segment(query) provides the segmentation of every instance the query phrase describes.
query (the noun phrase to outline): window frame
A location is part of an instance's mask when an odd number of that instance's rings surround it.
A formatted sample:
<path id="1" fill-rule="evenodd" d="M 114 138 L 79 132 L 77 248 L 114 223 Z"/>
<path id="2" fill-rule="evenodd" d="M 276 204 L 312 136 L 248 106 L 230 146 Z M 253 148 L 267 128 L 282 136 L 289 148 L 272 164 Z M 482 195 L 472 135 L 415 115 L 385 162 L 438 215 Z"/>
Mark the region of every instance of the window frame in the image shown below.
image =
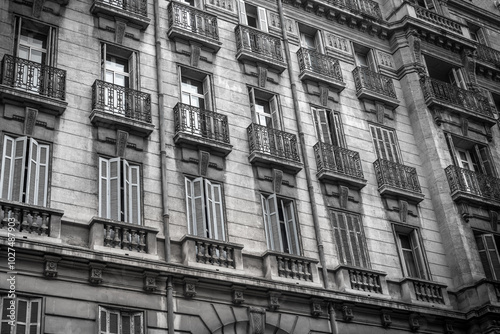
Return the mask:
<path id="1" fill-rule="evenodd" d="M 423 240 L 420 233 L 420 228 L 405 226 L 393 223 L 392 226 L 395 243 L 400 261 L 401 269 L 404 277 L 420 279 L 429 281 L 432 280 L 430 269 L 423 244 Z M 407 236 L 411 243 L 411 250 L 415 267 L 416 275 L 411 275 L 401 243 L 400 235 Z"/>
<path id="2" fill-rule="evenodd" d="M 347 148 L 347 145 L 343 129 L 342 121 L 340 113 L 328 108 L 311 105 L 311 111 L 313 123 L 315 127 L 316 135 L 318 141 L 334 146 L 338 147 Z M 329 140 L 325 140 L 326 137 Z"/>
<path id="3" fill-rule="evenodd" d="M 239 0 L 238 3 L 239 23 L 242 25 L 248 26 L 261 31 L 265 33 L 269 33 L 269 30 L 267 17 L 267 13 L 265 8 L 249 3 L 243 0 Z M 257 17 L 255 17 L 257 25 L 257 27 L 249 26 L 248 23 L 248 15 L 246 5 L 250 6 L 255 7 L 257 13 Z"/>
<path id="4" fill-rule="evenodd" d="M 140 59 L 138 51 L 130 49 L 104 41 L 100 41 L 100 49 L 101 53 L 100 57 L 101 71 L 101 80 L 109 83 L 106 79 L 106 71 L 108 70 L 107 61 L 108 56 L 121 59 L 127 61 L 128 67 L 128 72 L 122 72 L 118 73 L 128 77 L 128 85 L 123 86 L 116 84 L 116 85 L 121 87 L 128 88 L 136 90 L 140 90 L 140 66 L 139 59 Z M 114 82 L 109 84 L 115 84 Z"/>
<path id="5" fill-rule="evenodd" d="M 248 89 L 248 93 L 253 123 L 264 126 L 268 127 L 268 126 L 260 124 L 258 116 L 259 113 L 256 109 L 257 101 L 267 101 L 269 106 L 269 110 L 270 112 L 268 117 L 272 119 L 272 129 L 283 131 L 285 131 L 284 128 L 280 99 L 279 95 L 249 86 Z"/>
<path id="6" fill-rule="evenodd" d="M 378 65 L 378 61 L 375 50 L 371 48 L 351 42 L 351 48 L 355 64 L 356 67 L 365 68 L 373 72 L 379 72 Z M 366 59 L 366 64 L 362 64 L 361 59 L 360 61 L 360 56 Z"/>
<path id="7" fill-rule="evenodd" d="M 496 281 L 500 281 L 500 254 L 498 246 L 497 239 L 500 239 L 500 235 L 487 231 L 473 230 L 476 247 L 480 260 L 486 279 L 488 279 Z M 486 238 L 490 237 L 492 241 L 495 249 L 487 249 L 487 245 Z M 496 261 L 498 266 L 495 270 L 495 265 L 493 264 L 492 255 L 495 255 Z M 482 239 L 483 245 L 483 249 L 479 249 L 481 248 L 478 242 L 478 239 Z M 481 255 L 482 251 L 486 255 L 486 259 Z M 485 259 L 487 262 L 487 266 L 485 266 Z M 490 253 L 494 250 L 494 254 Z"/>
<path id="8" fill-rule="evenodd" d="M 108 314 L 113 314 L 117 315 L 116 334 L 122 334 L 123 332 L 123 317 L 126 316 L 130 317 L 130 325 L 131 327 L 129 333 L 138 334 L 145 334 L 147 327 L 145 321 L 144 311 L 135 310 L 110 307 L 100 305 L 98 306 L 97 327 L 97 332 L 100 334 L 115 334 L 110 332 L 110 319 L 108 322 Z M 134 322 L 136 317 L 139 317 L 141 322 L 140 327 L 139 333 L 137 333 L 133 327 Z M 102 328 L 102 315 L 103 311 L 106 315 L 106 328 L 104 331 Z"/>
<path id="9" fill-rule="evenodd" d="M 202 108 L 190 105 L 192 107 L 201 109 L 209 111 L 216 111 L 215 101 L 213 81 L 212 74 L 204 72 L 184 66 L 178 66 L 179 101 L 182 103 L 183 87 L 183 79 L 194 80 L 202 83 L 203 93 L 199 96 L 203 95 L 203 99 L 204 107 Z"/>
<path id="10" fill-rule="evenodd" d="M 39 27 L 43 27 L 49 31 L 43 34 L 47 36 L 46 44 L 47 42 L 47 47 L 45 48 L 46 54 L 46 60 L 41 64 L 51 66 L 55 66 L 56 62 L 57 48 L 57 27 L 44 23 L 28 18 L 21 16 L 15 15 L 15 37 L 14 54 L 19 58 L 19 48 L 21 43 L 20 38 L 23 27 L 28 30 L 39 33 L 42 29 Z M 32 25 L 35 27 L 27 27 L 25 25 Z"/>
<path id="11" fill-rule="evenodd" d="M 378 159 L 382 159 L 390 161 L 399 164 L 403 164 L 402 154 L 399 145 L 399 143 L 395 129 L 390 128 L 370 123 L 369 122 L 369 131 L 372 139 L 372 143 Z M 376 139 L 373 135 L 373 130 L 374 128 L 378 136 L 376 129 L 380 129 L 382 131 L 387 133 L 389 141 L 386 143 L 386 136 L 382 132 L 382 141 L 385 153 L 383 155 L 380 144 L 381 140 L 377 137 Z M 391 152 L 390 156 L 388 155 L 387 148 L 387 144 L 389 144 L 391 148 Z M 391 134 L 392 136 L 392 143 L 391 140 Z"/>
<path id="12" fill-rule="evenodd" d="M 32 333 L 29 328 L 34 324 L 36 327 L 36 334 L 41 334 L 43 326 L 43 320 L 44 300 L 42 297 L 30 296 L 20 296 L 16 294 L 14 299 L 8 297 L 8 295 L 0 295 L 0 325 L 2 325 L 6 322 L 10 329 L 9 333 L 4 334 L 13 334 L 18 332 L 18 326 L 24 324 L 26 326 L 24 334 Z M 3 319 L 4 315 L 3 316 L 4 307 L 10 304 L 13 300 L 15 301 L 16 311 L 16 318 L 14 321 L 14 326 L 10 326 L 9 321 L 11 319 Z M 20 301 L 26 302 L 26 321 L 23 323 L 18 319 L 19 315 L 21 314 L 19 304 Z M 32 314 L 31 310 L 34 303 L 38 303 L 37 318 L 36 322 L 31 321 Z"/>

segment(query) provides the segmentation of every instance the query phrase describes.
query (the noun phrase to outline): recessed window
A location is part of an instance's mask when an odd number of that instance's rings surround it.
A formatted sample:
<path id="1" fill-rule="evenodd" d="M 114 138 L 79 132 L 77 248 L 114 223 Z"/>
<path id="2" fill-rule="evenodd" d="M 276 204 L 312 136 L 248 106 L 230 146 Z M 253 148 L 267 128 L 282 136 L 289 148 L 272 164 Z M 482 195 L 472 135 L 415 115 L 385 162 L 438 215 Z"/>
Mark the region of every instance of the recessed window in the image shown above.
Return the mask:
<path id="1" fill-rule="evenodd" d="M 417 229 L 400 226 L 394 226 L 394 230 L 398 249 L 402 266 L 403 273 L 405 277 L 410 277 L 424 279 L 429 279 L 429 275 L 423 249 L 421 245 L 420 235 Z"/>
<path id="2" fill-rule="evenodd" d="M 313 114 L 313 117 L 317 132 L 319 141 L 328 144 L 339 147 L 346 147 L 343 133 L 341 125 L 340 114 L 336 113 L 329 109 L 312 107 L 311 109 Z"/>
<path id="3" fill-rule="evenodd" d="M 241 0 L 239 2 L 239 7 L 240 13 L 239 17 L 240 21 L 240 24 L 249 26 L 260 30 L 267 33 L 268 31 L 268 26 L 266 12 L 264 8 L 252 5 Z"/>
<path id="4" fill-rule="evenodd" d="M 497 245 L 500 245 L 500 236 L 493 234 L 481 234 L 477 233 L 475 236 L 476 243 L 480 258 L 486 278 L 494 280 L 500 281 L 500 258 Z"/>

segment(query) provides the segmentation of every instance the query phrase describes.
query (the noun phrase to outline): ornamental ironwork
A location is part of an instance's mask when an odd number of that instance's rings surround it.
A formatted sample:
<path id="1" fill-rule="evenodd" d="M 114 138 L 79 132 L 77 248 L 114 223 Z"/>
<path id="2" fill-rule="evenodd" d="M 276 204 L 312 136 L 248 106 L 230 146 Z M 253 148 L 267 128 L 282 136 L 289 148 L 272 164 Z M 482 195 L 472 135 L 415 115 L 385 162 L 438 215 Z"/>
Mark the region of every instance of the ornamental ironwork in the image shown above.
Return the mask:
<path id="1" fill-rule="evenodd" d="M 178 28 L 192 33 L 205 38 L 217 41 L 219 40 L 217 17 L 191 6 L 172 1 L 168 7 L 169 25 L 169 29 Z"/>
<path id="2" fill-rule="evenodd" d="M 307 70 L 332 78 L 338 81 L 343 82 L 342 71 L 338 59 L 320 53 L 314 50 L 300 48 L 297 52 L 300 70 L 302 72 Z"/>
<path id="3" fill-rule="evenodd" d="M 177 103 L 173 110 L 174 110 L 175 133 L 181 132 L 216 141 L 222 143 L 229 144 L 230 138 L 229 140 L 228 120 L 227 116 L 216 112 L 206 110 L 196 107 L 181 103 Z"/>
<path id="4" fill-rule="evenodd" d="M 377 159 L 374 163 L 377 180 L 379 187 L 388 186 L 393 187 L 407 191 L 422 193 L 418 178 L 417 173 L 415 168 L 403 165 L 398 163 L 383 159 Z"/>
<path id="5" fill-rule="evenodd" d="M 143 16 L 147 16 L 147 0 L 97 0 L 97 2 L 109 5 L 123 10 L 129 12 Z"/>
<path id="6" fill-rule="evenodd" d="M 1 84 L 31 93 L 65 101 L 66 71 L 50 66 L 5 54 L 2 63 L 2 69 Z"/>
<path id="7" fill-rule="evenodd" d="M 324 171 L 333 172 L 342 174 L 361 179 L 364 179 L 360 157 L 358 152 L 352 151 L 344 148 L 321 142 L 316 143 L 314 146 L 317 167 L 319 172 Z"/>
<path id="8" fill-rule="evenodd" d="M 276 61 L 283 62 L 283 56 L 281 43 L 280 39 L 254 28 L 246 26 L 239 25 L 235 28 L 237 48 L 238 52 L 242 51 L 246 51 L 268 58 L 272 61 Z"/>
<path id="9" fill-rule="evenodd" d="M 149 123 L 151 123 L 151 98 L 150 94 L 141 92 L 133 89 L 105 82 L 97 79 L 92 86 L 92 110 L 99 110 L 126 117 L 131 119 Z"/>
<path id="10" fill-rule="evenodd" d="M 497 50 L 481 44 L 477 44 L 477 59 L 480 60 L 494 64 L 500 66 L 500 51 Z"/>
<path id="11" fill-rule="evenodd" d="M 363 89 L 381 94 L 388 97 L 393 98 L 397 98 L 394 86 L 392 79 L 386 76 L 376 72 L 372 71 L 365 67 L 356 67 L 352 72 L 354 77 L 355 85 L 357 92 L 361 91 Z"/>
<path id="12" fill-rule="evenodd" d="M 475 172 L 456 166 L 451 165 L 446 168 L 445 171 L 447 177 L 451 192 L 461 191 L 473 195 L 478 196 L 483 198 L 500 202 L 500 179 L 495 177 Z"/>
<path id="13" fill-rule="evenodd" d="M 300 162 L 300 158 L 298 153 L 297 140 L 296 135 L 279 130 L 252 123 L 247 129 L 250 146 L 250 153 L 258 152 L 272 155 L 273 157 L 286 159 L 298 162 Z"/>
<path id="14" fill-rule="evenodd" d="M 438 14 L 434 12 L 420 6 L 414 6 L 416 15 L 417 19 L 418 18 L 446 29 L 459 34 L 463 35 L 460 23 Z"/>
<path id="15" fill-rule="evenodd" d="M 338 7 L 346 8 L 356 13 L 360 13 L 382 21 L 382 14 L 379 5 L 376 1 L 368 0 L 326 0 L 327 3 L 332 5 Z"/>

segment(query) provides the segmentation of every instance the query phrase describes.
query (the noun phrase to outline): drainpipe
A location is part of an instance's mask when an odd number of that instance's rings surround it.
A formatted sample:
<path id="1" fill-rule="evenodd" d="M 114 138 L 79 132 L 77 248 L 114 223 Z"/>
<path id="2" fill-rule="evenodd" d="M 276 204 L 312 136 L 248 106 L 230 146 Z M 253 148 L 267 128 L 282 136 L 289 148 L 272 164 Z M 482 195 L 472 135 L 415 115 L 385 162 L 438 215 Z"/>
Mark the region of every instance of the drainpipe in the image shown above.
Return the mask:
<path id="1" fill-rule="evenodd" d="M 170 263 L 170 242 L 169 223 L 168 200 L 167 161 L 165 131 L 164 132 L 165 116 L 163 82 L 162 46 L 161 41 L 162 35 L 160 25 L 160 9 L 159 5 L 160 1 L 154 1 L 155 49 L 156 58 L 158 106 L 159 114 L 159 128 L 161 171 L 162 209 L 162 218 L 164 230 L 164 248 L 165 262 Z M 174 321 L 172 277 L 170 275 L 167 280 L 167 316 L 168 334 L 174 334 Z"/>
<path id="2" fill-rule="evenodd" d="M 305 143 L 304 134 L 302 127 L 303 121 L 302 123 L 295 81 L 293 76 L 291 56 L 289 46 L 286 30 L 282 4 L 281 0 L 277 0 L 281 27 L 284 44 L 285 54 L 288 70 L 294 108 L 299 136 L 299 140 L 306 177 L 307 186 L 310 199 L 311 208 L 317 243 L 320 262 L 322 269 L 324 283 L 324 287 L 328 290 L 329 284 L 327 269 L 324 252 L 324 248 L 320 229 L 314 191 L 307 156 L 307 147 Z"/>
<path id="3" fill-rule="evenodd" d="M 338 334 L 338 329 L 336 321 L 336 317 L 335 312 L 334 305 L 333 303 L 329 303 L 328 307 L 329 311 L 329 316 L 331 331 L 332 334 Z"/>

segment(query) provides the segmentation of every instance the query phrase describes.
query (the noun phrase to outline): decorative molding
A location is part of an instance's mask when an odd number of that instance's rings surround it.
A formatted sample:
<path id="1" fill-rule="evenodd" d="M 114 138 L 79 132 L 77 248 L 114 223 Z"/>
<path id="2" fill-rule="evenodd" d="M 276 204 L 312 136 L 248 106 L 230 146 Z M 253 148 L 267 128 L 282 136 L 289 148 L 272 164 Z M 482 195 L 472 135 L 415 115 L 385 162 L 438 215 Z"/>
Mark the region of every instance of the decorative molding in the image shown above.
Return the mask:
<path id="1" fill-rule="evenodd" d="M 312 299 L 311 302 L 311 315 L 314 317 L 318 317 L 322 315 L 323 313 L 321 303 L 321 301 L 317 299 Z"/>
<path id="2" fill-rule="evenodd" d="M 394 61 L 392 55 L 388 53 L 382 51 L 378 51 L 378 56 L 379 64 L 382 66 L 390 68 L 394 68 Z"/>
<path id="3" fill-rule="evenodd" d="M 200 150 L 199 153 L 199 175 L 205 177 L 208 175 L 208 169 L 210 157 L 210 153 L 203 151 Z"/>
<path id="4" fill-rule="evenodd" d="M 279 299 L 281 294 L 277 292 L 269 292 L 269 309 L 274 311 L 278 309 L 280 306 L 280 304 Z"/>
<path id="5" fill-rule="evenodd" d="M 431 109 L 432 111 L 434 120 L 437 126 L 441 126 L 443 119 L 442 115 L 441 108 L 435 106 Z"/>
<path id="6" fill-rule="evenodd" d="M 328 87 L 320 84 L 319 89 L 320 87 L 320 99 L 321 105 L 326 107 L 328 103 L 329 91 Z"/>
<path id="7" fill-rule="evenodd" d="M 248 307 L 249 329 L 249 334 L 263 334 L 265 333 L 266 321 L 266 311 L 264 308 L 254 307 L 250 307 L 249 309 Z"/>
<path id="8" fill-rule="evenodd" d="M 477 77 L 476 72 L 476 58 L 477 54 L 476 51 L 473 51 L 469 49 L 464 49 L 464 50 L 461 55 L 462 57 L 462 61 L 463 65 L 468 77 L 469 77 L 468 85 L 468 89 L 470 90 L 477 91 L 478 89 Z"/>
<path id="9" fill-rule="evenodd" d="M 490 220 L 490 224 L 491 230 L 496 232 L 498 227 L 498 212 L 490 210 L 489 213 Z"/>
<path id="10" fill-rule="evenodd" d="M 157 282 L 156 280 L 158 276 L 158 273 L 149 271 L 145 271 L 143 272 L 144 282 L 144 290 L 152 292 L 153 291 L 157 290 Z"/>
<path id="11" fill-rule="evenodd" d="M 186 278 L 182 281 L 184 281 L 184 293 L 183 293 L 186 298 L 192 298 L 196 296 L 196 284 L 198 281 L 197 279 L 187 278 Z"/>
<path id="12" fill-rule="evenodd" d="M 470 217 L 470 214 L 468 205 L 465 203 L 460 203 L 459 208 L 459 209 L 462 219 L 464 219 L 465 222 L 468 222 Z"/>
<path id="13" fill-rule="evenodd" d="M 267 72 L 267 68 L 260 65 L 257 66 L 258 77 L 258 81 L 259 87 L 260 87 L 264 88 L 266 84 L 268 71 Z"/>
<path id="14" fill-rule="evenodd" d="M 411 330 L 414 331 L 418 331 L 420 327 L 419 319 L 419 315 L 414 313 L 409 316 L 409 325 Z"/>
<path id="15" fill-rule="evenodd" d="M 45 255 L 44 258 L 44 276 L 46 277 L 53 278 L 57 277 L 58 273 L 58 263 L 61 259 L 60 257 Z"/>
<path id="16" fill-rule="evenodd" d="M 190 59 L 190 65 L 194 67 L 198 67 L 201 53 L 201 49 L 200 45 L 194 43 L 190 43 L 191 52 Z"/>
<path id="17" fill-rule="evenodd" d="M 383 327 L 387 328 L 391 326 L 392 322 L 392 320 L 391 316 L 390 311 L 386 310 L 383 310 L 381 314 L 381 322 Z"/>
<path id="18" fill-rule="evenodd" d="M 278 169 L 273 169 L 272 173 L 273 183 L 273 187 L 274 193 L 278 194 L 281 192 L 281 188 L 283 177 L 283 171 Z"/>
<path id="19" fill-rule="evenodd" d="M 96 285 L 101 284 L 103 280 L 103 269 L 104 269 L 106 265 L 105 264 L 97 263 L 90 263 L 89 266 L 90 267 L 89 274 L 89 282 Z"/>
<path id="20" fill-rule="evenodd" d="M 123 43 L 123 39 L 125 35 L 125 32 L 127 25 L 126 23 L 120 20 L 115 20 L 115 42 L 119 44 L 121 44 Z"/>
<path id="21" fill-rule="evenodd" d="M 326 41 L 327 47 L 330 47 L 342 52 L 346 53 L 351 54 L 350 45 L 350 40 L 347 39 L 343 37 L 330 33 L 326 33 Z"/>
<path id="22" fill-rule="evenodd" d="M 484 127 L 485 131 L 485 135 L 489 143 L 490 142 L 491 142 L 493 138 L 492 132 L 491 128 L 487 125 L 485 123 Z"/>
<path id="23" fill-rule="evenodd" d="M 445 334 L 454 334 L 455 332 L 453 327 L 453 323 L 449 320 L 448 319 L 445 323 Z"/>
<path id="24" fill-rule="evenodd" d="M 376 103 L 375 101 L 376 114 L 377 118 L 377 122 L 381 124 L 384 124 L 385 111 L 385 107 L 384 104 L 377 101 Z"/>
<path id="25" fill-rule="evenodd" d="M 235 304 L 241 304 L 245 301 L 244 297 L 244 293 L 245 287 L 232 287 L 232 302 Z"/>
<path id="26" fill-rule="evenodd" d="M 38 110 L 33 108 L 27 107 L 26 106 L 25 111 L 24 127 L 23 132 L 24 134 L 29 136 L 33 136 L 34 131 L 38 114 Z"/>
<path id="27" fill-rule="evenodd" d="M 125 131 L 121 130 L 117 130 L 116 143 L 116 156 L 119 157 L 123 158 L 125 155 L 125 150 L 127 146 L 129 135 L 129 133 Z"/>
<path id="28" fill-rule="evenodd" d="M 468 136 L 469 123 L 467 119 L 465 118 L 461 118 L 461 127 L 462 135 L 466 137 Z"/>
<path id="29" fill-rule="evenodd" d="M 43 6 L 45 2 L 45 0 L 34 0 L 33 3 L 32 13 L 33 17 L 38 18 L 40 17 Z"/>
<path id="30" fill-rule="evenodd" d="M 347 209 L 347 206 L 349 194 L 349 188 L 345 186 L 339 186 L 339 204 L 341 208 L 346 209 Z"/>
<path id="31" fill-rule="evenodd" d="M 399 200 L 399 206 L 400 220 L 401 222 L 405 223 L 407 222 L 408 212 L 408 202 L 401 200 Z"/>
<path id="32" fill-rule="evenodd" d="M 341 308 L 344 321 L 348 322 L 353 320 L 354 318 L 354 316 L 352 308 L 350 305 L 343 305 L 342 308 Z"/>
<path id="33" fill-rule="evenodd" d="M 421 51 L 421 41 L 419 33 L 415 30 L 411 28 L 408 35 L 408 39 L 410 44 L 410 48 L 413 54 L 414 60 L 417 65 L 423 67 Z"/>

